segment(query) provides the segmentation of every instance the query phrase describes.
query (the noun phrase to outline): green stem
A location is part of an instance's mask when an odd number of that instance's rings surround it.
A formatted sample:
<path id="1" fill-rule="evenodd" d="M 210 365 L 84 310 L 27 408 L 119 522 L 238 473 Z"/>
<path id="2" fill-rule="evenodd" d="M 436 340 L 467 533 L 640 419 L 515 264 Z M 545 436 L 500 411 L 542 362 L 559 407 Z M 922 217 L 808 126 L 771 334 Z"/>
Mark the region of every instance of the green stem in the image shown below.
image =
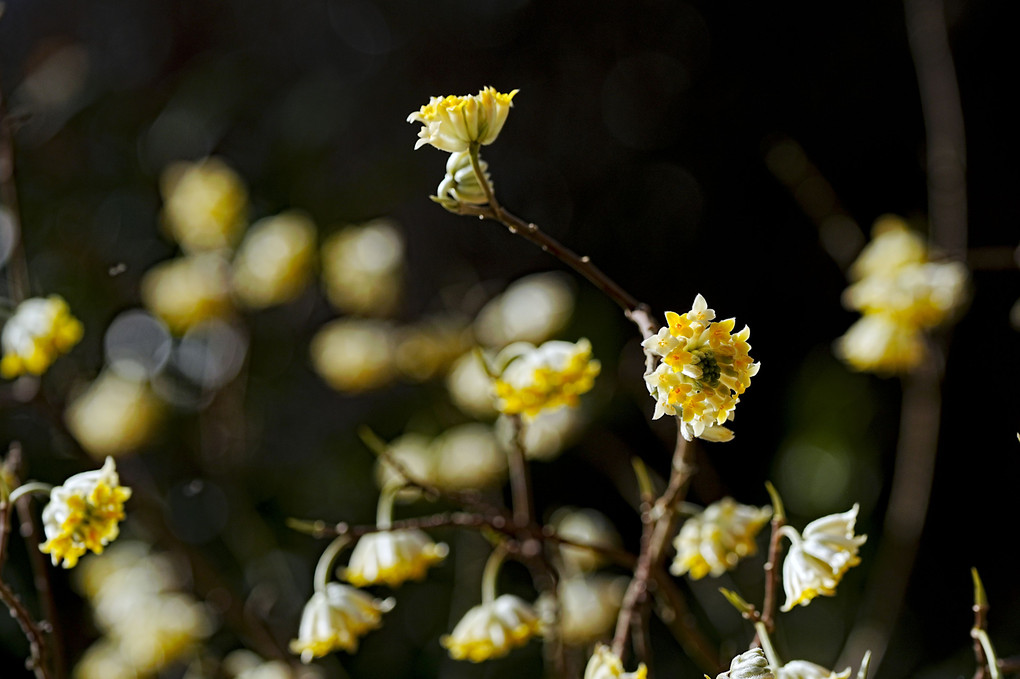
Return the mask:
<path id="1" fill-rule="evenodd" d="M 783 665 L 780 661 L 771 641 L 767 628 L 764 622 L 759 621 L 754 624 L 756 630 L 764 652 L 769 663 L 773 668 L 777 669 Z"/>
<path id="2" fill-rule="evenodd" d="M 30 482 L 19 486 L 12 491 L 9 496 L 8 501 L 13 504 L 19 499 L 33 493 L 48 494 L 52 491 L 53 487 L 52 485 L 40 482 Z"/>
<path id="3" fill-rule="evenodd" d="M 398 494 L 405 485 L 402 481 L 387 483 L 380 493 L 377 509 L 376 523 L 379 529 L 384 530 L 390 530 L 392 523 L 393 505 Z"/>
<path id="4" fill-rule="evenodd" d="M 991 679 L 1001 679 L 1001 675 L 996 654 L 986 631 L 981 629 L 972 630 L 972 635 L 978 639 L 984 651 Z"/>
<path id="5" fill-rule="evenodd" d="M 329 544 L 320 557 L 314 573 L 313 585 L 316 592 L 324 592 L 327 585 L 331 579 L 333 567 L 337 558 L 347 546 L 350 542 L 350 537 L 346 535 L 341 535 L 336 538 Z"/>
<path id="6" fill-rule="evenodd" d="M 483 604 L 491 604 L 496 598 L 499 573 L 507 551 L 501 542 L 493 551 L 487 561 L 483 572 L 482 583 L 482 600 Z"/>

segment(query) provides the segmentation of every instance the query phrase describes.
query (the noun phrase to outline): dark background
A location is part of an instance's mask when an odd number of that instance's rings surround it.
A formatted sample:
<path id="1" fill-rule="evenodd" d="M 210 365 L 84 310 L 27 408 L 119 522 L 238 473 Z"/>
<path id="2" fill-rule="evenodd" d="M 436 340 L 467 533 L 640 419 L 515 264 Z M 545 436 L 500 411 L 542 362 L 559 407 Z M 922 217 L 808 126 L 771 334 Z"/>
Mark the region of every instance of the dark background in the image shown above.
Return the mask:
<path id="1" fill-rule="evenodd" d="M 14 116 L 26 116 L 17 136 L 17 180 L 34 294 L 61 293 L 87 327 L 84 342 L 43 380 L 48 399 L 60 405 L 72 380 L 96 374 L 102 366 L 102 331 L 118 312 L 139 305 L 138 282 L 147 269 L 176 251 L 158 231 L 159 171 L 174 159 L 221 155 L 245 177 L 256 218 L 295 206 L 310 213 L 322 231 L 384 215 L 397 219 L 407 240 L 407 286 L 399 321 L 445 310 L 473 311 L 462 292 L 477 282 L 494 291 L 523 274 L 560 268 L 556 261 L 499 228 L 448 214 L 426 199 L 442 177 L 444 156 L 430 147 L 412 152 L 417 129 L 404 119 L 433 95 L 473 93 L 484 85 L 521 90 L 498 142 L 484 151 L 503 203 L 591 259 L 655 311 L 684 311 L 699 291 L 720 314 L 748 324 L 761 372 L 741 402 L 732 444 L 705 445 L 690 500 L 706 504 L 727 493 L 746 503 L 767 503 L 762 480 L 772 478 L 786 498 L 794 526 L 861 502 L 859 530 L 872 536 L 836 596 L 781 617 L 781 654 L 833 664 L 854 616 L 881 525 L 897 436 L 900 383 L 849 372 L 832 357 L 830 345 L 856 318 L 839 305 L 845 277 L 830 253 L 853 253 L 877 216 L 892 211 L 923 226 L 926 207 L 924 128 L 901 4 L 893 2 L 818 3 L 437 1 L 424 3 L 227 0 L 216 2 L 8 0 L 0 26 L 0 82 Z M 1019 652 L 1020 595 L 1010 551 L 1015 536 L 1017 339 L 1008 317 L 1020 290 L 1007 250 L 1016 244 L 1018 218 L 1015 110 L 1005 104 L 1015 76 L 1006 63 L 1014 33 L 1004 1 L 948 2 L 947 13 L 967 129 L 970 245 L 1006 248 L 1007 255 L 974 273 L 972 305 L 953 333 L 932 505 L 902 617 L 878 678 L 971 674 L 971 565 L 980 568 L 991 600 L 990 632 L 1002 656 Z M 413 419 L 439 430 L 463 420 L 446 402 L 440 385 L 400 385 L 356 398 L 330 391 L 310 369 L 306 344 L 317 328 L 335 315 L 316 291 L 288 306 L 248 316 L 252 337 L 240 432 L 226 433 L 238 453 L 218 458 L 202 451 L 198 413 L 179 411 L 158 441 L 120 466 L 126 483 L 149 483 L 178 539 L 198 551 L 246 598 L 270 595 L 262 614 L 282 642 L 293 635 L 321 543 L 284 528 L 286 516 L 370 522 L 376 504 L 370 456 L 353 432 L 364 421 L 392 439 Z M 670 426 L 646 426 L 652 403 L 644 393 L 634 332 L 611 303 L 579 279 L 577 311 L 563 338 L 589 337 L 604 367 L 594 397 L 596 421 L 573 449 L 534 470 L 540 509 L 569 504 L 602 507 L 636 550 L 638 521 L 604 472 L 638 453 L 660 474 L 668 469 Z M 475 666 L 446 660 L 436 641 L 468 605 L 462 592 L 449 610 L 453 558 L 425 584 L 406 585 L 383 630 L 367 637 L 358 656 L 336 655 L 322 662 L 329 676 L 416 676 L 537 676 L 540 653 L 535 643 L 506 660 Z M 34 408 L 6 405 L 0 415 L 0 441 L 22 440 L 32 477 L 55 482 L 83 467 Z M 731 579 L 696 583 L 694 598 L 736 651 L 752 637 L 750 628 L 717 603 L 715 587 L 725 583 L 760 601 L 760 571 L 745 564 Z M 800 204 L 765 162 L 771 148 L 795 139 L 826 181 L 801 187 Z M 71 662 L 96 634 L 64 571 L 53 571 Z M 224 518 L 210 531 L 188 531 L 211 520 L 173 501 L 197 479 L 225 499 Z M 39 101 L 23 84 L 58 54 L 69 82 L 62 101 Z M 700 676 L 658 626 L 654 640 L 660 676 Z M 18 676 L 25 643 L 11 621 L 0 621 L 0 664 L 5 678 Z M 18 545 L 2 575 L 30 600 L 25 555 Z M 226 626 L 208 644 L 214 655 L 242 645 Z M 850 219 L 840 231 L 819 231 L 819 218 L 842 210 Z M 473 538 L 443 534 L 455 551 L 485 554 Z M 175 549 L 130 517 L 124 531 Z M 203 421 L 218 421 L 215 398 Z"/>

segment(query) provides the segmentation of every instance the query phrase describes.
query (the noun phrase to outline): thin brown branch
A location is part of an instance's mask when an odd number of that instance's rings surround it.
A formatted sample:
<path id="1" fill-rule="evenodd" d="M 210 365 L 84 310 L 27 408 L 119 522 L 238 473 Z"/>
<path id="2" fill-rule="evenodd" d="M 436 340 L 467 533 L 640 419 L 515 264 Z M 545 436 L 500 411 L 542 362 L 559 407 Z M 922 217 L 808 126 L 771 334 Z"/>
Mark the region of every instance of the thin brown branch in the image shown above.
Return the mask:
<path id="1" fill-rule="evenodd" d="M 40 550 L 39 529 L 31 508 L 32 496 L 26 496 L 19 499 L 15 504 L 20 523 L 20 532 L 26 544 L 34 585 L 49 632 L 48 648 L 54 678 L 63 679 L 66 675 L 66 666 L 64 661 L 63 638 L 57 606 L 53 594 L 48 559 Z"/>
<path id="2" fill-rule="evenodd" d="M 777 511 L 771 522 L 771 534 L 769 548 L 768 559 L 764 567 L 766 575 L 765 588 L 761 621 L 769 633 L 774 632 L 775 624 L 775 614 L 777 603 L 777 598 L 779 571 L 779 560 L 782 554 L 782 545 L 780 529 L 786 523 L 784 515 Z"/>
<path id="3" fill-rule="evenodd" d="M 508 451 L 508 465 L 514 523 L 519 528 L 524 528 L 533 524 L 534 510 L 533 505 L 534 501 L 529 469 L 522 440 L 524 425 L 522 418 L 519 414 L 511 416 L 513 434 Z"/>
<path id="4" fill-rule="evenodd" d="M 685 652 L 704 672 L 714 676 L 725 669 L 719 660 L 719 651 L 697 626 L 692 614 L 688 607 L 683 593 L 665 569 L 661 567 L 653 571 L 652 576 L 656 586 L 655 593 L 660 603 L 659 617 L 670 630 L 674 637 L 681 645 Z"/>

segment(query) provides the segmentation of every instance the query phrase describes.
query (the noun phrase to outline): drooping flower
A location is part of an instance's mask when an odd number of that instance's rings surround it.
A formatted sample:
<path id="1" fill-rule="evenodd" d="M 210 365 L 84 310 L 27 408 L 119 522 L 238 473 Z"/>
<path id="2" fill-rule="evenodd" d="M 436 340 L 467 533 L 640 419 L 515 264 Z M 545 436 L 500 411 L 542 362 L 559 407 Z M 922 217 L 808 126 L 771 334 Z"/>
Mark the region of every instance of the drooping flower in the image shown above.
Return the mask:
<path id="1" fill-rule="evenodd" d="M 851 672 L 851 668 L 847 668 L 841 672 L 836 672 L 811 662 L 802 660 L 792 660 L 776 670 L 776 679 L 849 679 Z"/>
<path id="2" fill-rule="evenodd" d="M 512 649 L 523 645 L 532 638 L 542 633 L 541 621 L 531 605 L 514 595 L 504 594 L 492 600 L 479 604 L 468 611 L 449 635 L 444 635 L 440 641 L 453 659 L 478 662 L 506 655 Z"/>
<path id="3" fill-rule="evenodd" d="M 305 606 L 302 614 L 297 638 L 291 641 L 289 650 L 300 655 L 302 662 L 307 663 L 316 657 L 322 657 L 338 649 L 352 653 L 357 650 L 360 637 L 381 626 L 382 614 L 392 609 L 393 599 L 379 600 L 353 587 L 335 582 L 326 584 L 324 590 L 315 592 Z"/>
<path id="4" fill-rule="evenodd" d="M 920 235 L 910 230 L 902 219 L 885 215 L 875 222 L 872 240 L 863 250 L 850 269 L 851 284 L 843 294 L 844 306 L 862 312 L 862 316 L 836 343 L 834 351 L 854 369 L 885 374 L 909 372 L 921 362 L 925 355 L 924 330 L 946 323 L 964 303 L 968 286 L 968 272 L 963 262 L 935 261 Z"/>
<path id="5" fill-rule="evenodd" d="M 251 227 L 245 237 L 232 264 L 232 282 L 234 294 L 248 307 L 262 308 L 279 304 L 292 300 L 300 294 L 311 278 L 315 252 L 316 233 L 314 224 L 307 216 L 297 212 L 289 212 L 260 220 Z"/>
<path id="6" fill-rule="evenodd" d="M 856 503 L 848 512 L 826 516 L 809 523 L 800 535 L 790 526 L 781 527 L 780 532 L 791 540 L 791 546 L 783 565 L 783 583 L 787 599 L 781 610 L 788 611 L 797 605 L 806 605 L 818 595 L 833 596 L 838 584 L 847 570 L 860 563 L 859 548 L 868 538 L 864 535 L 855 535 L 855 524 L 859 507 Z"/>
<path id="7" fill-rule="evenodd" d="M 728 670 L 718 675 L 716 679 L 776 679 L 773 668 L 769 666 L 768 661 L 761 647 L 749 650 L 734 657 Z"/>
<path id="8" fill-rule="evenodd" d="M 468 150 L 470 143 L 487 145 L 495 141 L 507 118 L 516 89 L 506 94 L 497 92 L 493 87 L 486 87 L 476 95 L 432 97 L 430 102 L 408 116 L 407 121 L 423 123 L 415 149 L 427 144 L 451 153 Z"/>
<path id="9" fill-rule="evenodd" d="M 620 657 L 613 653 L 609 647 L 603 644 L 598 644 L 585 669 L 584 679 L 647 679 L 647 668 L 642 662 L 636 670 L 631 672 L 625 672 Z"/>
<path id="10" fill-rule="evenodd" d="M 725 441 L 732 438 L 732 432 L 722 425 L 732 418 L 740 396 L 750 384 L 750 378 L 757 374 L 760 364 L 754 362 L 749 355 L 749 327 L 733 334 L 735 319 L 714 322 L 715 311 L 707 307 L 706 299 L 698 294 L 690 311 L 682 315 L 671 312 L 666 313 L 667 325 L 641 344 L 646 351 L 661 358 L 658 367 L 645 375 L 647 388 L 656 401 L 654 420 L 666 414 L 679 417 L 681 432 L 686 439 L 700 438 L 716 441 Z"/>
<path id="11" fill-rule="evenodd" d="M 591 357 L 591 344 L 586 338 L 574 343 L 559 341 L 548 341 L 538 347 L 525 343 L 515 343 L 505 348 L 497 358 L 497 363 L 506 366 L 494 383 L 498 411 L 508 415 L 521 414 L 532 418 L 543 410 L 567 406 L 576 407 L 580 395 L 590 390 L 601 367 L 599 362 Z"/>
<path id="12" fill-rule="evenodd" d="M 368 534 L 359 539 L 351 555 L 349 563 L 342 577 L 356 587 L 380 584 L 397 587 L 407 580 L 420 580 L 424 578 L 428 568 L 441 562 L 450 551 L 445 543 L 436 543 L 423 531 L 416 529 L 403 529 Z"/>
<path id="13" fill-rule="evenodd" d="M 175 163 L 166 168 L 161 177 L 160 186 L 164 201 L 163 222 L 170 234 L 186 252 L 198 252 L 232 247 L 246 224 L 247 191 L 240 177 L 224 162 L 217 158 L 207 158 L 193 163 L 183 162 Z"/>
<path id="14" fill-rule="evenodd" d="M 701 514 L 687 519 L 674 541 L 676 555 L 670 569 L 671 573 L 678 576 L 688 574 L 693 579 L 699 579 L 707 575 L 718 577 L 736 566 L 739 560 L 756 552 L 755 537 L 772 516 L 771 507 L 756 507 L 739 504 L 728 496 L 704 509 Z"/>
<path id="15" fill-rule="evenodd" d="M 72 568 L 87 551 L 102 553 L 106 545 L 119 535 L 119 523 L 125 516 L 123 504 L 131 495 L 131 488 L 121 487 L 113 458 L 107 457 L 102 469 L 77 474 L 70 477 L 60 486 L 55 487 L 51 492 L 49 502 L 43 510 L 42 515 L 46 540 L 39 548 L 44 553 L 50 554 L 54 566 L 63 562 L 64 568 Z"/>
<path id="16" fill-rule="evenodd" d="M 59 356 L 68 352 L 79 342 L 83 334 L 83 327 L 80 321 L 72 316 L 66 302 L 56 294 L 45 298 L 31 298 L 22 302 L 4 326 L 0 338 L 4 357 L 0 361 L 0 374 L 9 379 L 25 374 L 42 375 Z"/>

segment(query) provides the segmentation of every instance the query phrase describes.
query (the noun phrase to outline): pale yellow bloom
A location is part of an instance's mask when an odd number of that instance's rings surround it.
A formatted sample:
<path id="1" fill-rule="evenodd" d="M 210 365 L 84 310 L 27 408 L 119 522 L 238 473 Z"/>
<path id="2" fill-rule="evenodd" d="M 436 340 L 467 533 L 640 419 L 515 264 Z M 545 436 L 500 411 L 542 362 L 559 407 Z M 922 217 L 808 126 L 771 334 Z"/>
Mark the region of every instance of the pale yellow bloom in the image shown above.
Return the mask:
<path id="1" fill-rule="evenodd" d="M 504 449 L 509 451 L 518 443 L 523 447 L 526 457 L 530 460 L 550 461 L 556 458 L 577 436 L 585 424 L 585 417 L 580 409 L 570 408 L 545 409 L 533 417 L 529 417 L 518 438 L 511 416 L 500 415 L 495 424 L 496 433 Z"/>
<path id="2" fill-rule="evenodd" d="M 445 543 L 434 543 L 425 532 L 417 529 L 403 529 L 368 534 L 360 538 L 351 554 L 348 566 L 344 571 L 342 577 L 356 587 L 383 584 L 396 588 L 407 580 L 420 580 L 424 578 L 428 569 L 442 561 L 450 551 Z"/>
<path id="3" fill-rule="evenodd" d="M 193 163 L 180 162 L 170 165 L 161 175 L 160 186 L 164 201 L 163 216 L 164 224 L 170 234 L 186 252 L 197 252 L 232 247 L 246 225 L 247 192 L 242 180 L 228 165 L 218 158 L 207 158 Z"/>
<path id="4" fill-rule="evenodd" d="M 761 648 L 754 648 L 733 658 L 729 670 L 719 674 L 716 679 L 776 679 L 773 668 L 769 666 L 766 656 Z"/>
<path id="5" fill-rule="evenodd" d="M 592 656 L 587 664 L 584 675 L 584 679 L 647 679 L 647 668 L 642 662 L 636 670 L 632 672 L 625 672 L 620 658 L 607 646 L 599 643 L 596 647 Z"/>
<path id="6" fill-rule="evenodd" d="M 699 579 L 707 575 L 718 577 L 736 566 L 740 559 L 756 553 L 755 537 L 772 516 L 771 507 L 757 507 L 738 504 L 730 496 L 710 505 L 700 514 L 686 520 L 674 542 L 676 555 L 670 569 L 671 573 L 678 576 L 688 574 L 693 579 Z"/>
<path id="7" fill-rule="evenodd" d="M 138 679 L 138 674 L 129 661 L 121 655 L 118 643 L 106 638 L 102 638 L 86 649 L 84 653 L 78 661 L 73 670 L 73 679 Z"/>
<path id="8" fill-rule="evenodd" d="M 480 423 L 465 423 L 446 430 L 431 443 L 431 454 L 435 465 L 433 478 L 436 485 L 447 490 L 459 490 L 478 489 L 494 485 L 503 480 L 506 470 L 506 456 L 502 451 L 491 426 Z"/>
<path id="9" fill-rule="evenodd" d="M 459 318 L 449 317 L 435 317 L 402 327 L 397 334 L 395 353 L 395 359 L 398 370 L 408 379 L 419 382 L 431 379 L 446 369 L 470 345 L 466 322 Z"/>
<path id="10" fill-rule="evenodd" d="M 194 653 L 203 639 L 209 636 L 213 630 L 209 615 L 204 606 L 187 593 L 169 592 L 150 598 L 139 598 L 134 601 L 134 611 L 130 618 L 115 628 L 111 637 L 117 640 L 121 655 L 134 667 L 140 676 L 156 675 L 163 668 Z"/>
<path id="11" fill-rule="evenodd" d="M 505 291 L 488 302 L 478 314 L 474 325 L 476 336 L 483 345 L 494 347 L 503 347 L 514 342 L 526 342 L 537 344 L 550 339 L 566 325 L 573 311 L 574 305 L 573 293 L 569 279 L 555 272 L 528 275 L 510 284 Z"/>
<path id="12" fill-rule="evenodd" d="M 579 396 L 592 388 L 601 367 L 599 362 L 591 357 L 591 344 L 586 338 L 575 343 L 556 341 L 546 342 L 537 348 L 527 343 L 518 343 L 508 346 L 497 358 L 497 363 L 506 366 L 494 383 L 498 410 L 507 415 L 522 414 L 528 417 L 533 417 L 543 410 L 567 406 L 575 407 L 579 402 Z"/>
<path id="13" fill-rule="evenodd" d="M 113 369 L 107 369 L 68 405 L 64 418 L 71 432 L 86 451 L 94 457 L 119 456 L 135 451 L 150 439 L 161 419 L 164 408 L 162 403 L 153 393 L 145 379 L 135 379 L 125 376 Z"/>
<path id="14" fill-rule="evenodd" d="M 172 332 L 180 334 L 205 321 L 228 316 L 233 308 L 230 295 L 229 274 L 229 263 L 216 253 L 203 253 L 178 258 L 159 264 L 146 273 L 141 282 L 141 297 L 146 307 L 165 322 Z"/>
<path id="15" fill-rule="evenodd" d="M 715 321 L 715 311 L 707 307 L 706 299 L 698 294 L 690 311 L 682 315 L 671 312 L 666 313 L 667 325 L 642 343 L 645 351 L 660 358 L 661 362 L 657 368 L 645 375 L 646 386 L 656 402 L 653 420 L 666 414 L 679 417 L 681 434 L 688 440 L 695 438 L 724 442 L 732 438 L 732 432 L 722 425 L 733 418 L 735 406 L 761 365 L 749 357 L 749 328 L 745 326 L 739 333 L 733 333 L 735 319 Z"/>
<path id="16" fill-rule="evenodd" d="M 847 668 L 843 671 L 838 673 L 811 662 L 802 660 L 792 660 L 776 670 L 776 679 L 849 679 L 851 672 L 851 668 Z"/>
<path id="17" fill-rule="evenodd" d="M 446 175 L 437 188 L 437 194 L 431 198 L 448 209 L 455 210 L 459 204 L 485 205 L 488 201 L 483 185 L 479 182 L 470 160 L 470 154 L 466 151 L 459 151 L 451 154 L 446 166 Z M 479 158 L 479 166 L 491 190 L 493 186 L 488 170 L 488 164 Z"/>
<path id="18" fill-rule="evenodd" d="M 316 233 L 315 226 L 307 216 L 297 212 L 288 212 L 259 220 L 248 231 L 233 262 L 232 279 L 234 293 L 240 301 L 249 307 L 262 308 L 287 302 L 297 297 L 304 289 L 311 278 L 314 266 Z"/>
<path id="19" fill-rule="evenodd" d="M 964 263 L 948 261 L 930 261 L 931 254 L 920 235 L 910 230 L 901 219 L 887 215 L 876 222 L 872 240 L 862 251 L 850 270 L 851 284 L 843 294 L 844 306 L 862 312 L 862 316 L 836 343 L 835 352 L 855 369 L 887 374 L 909 372 L 922 361 L 926 353 L 923 331 L 946 322 L 960 309 L 967 295 L 969 276 Z"/>
<path id="20" fill-rule="evenodd" d="M 859 507 L 856 503 L 848 512 L 826 516 L 809 523 L 800 535 L 790 526 L 781 527 L 780 532 L 791 540 L 791 545 L 783 564 L 783 583 L 787 599 L 781 610 L 788 611 L 797 605 L 806 605 L 818 595 L 833 596 L 838 584 L 848 569 L 860 563 L 858 549 L 868 538 L 863 535 L 855 535 L 855 524 Z"/>
<path id="21" fill-rule="evenodd" d="M 313 365 L 316 371 L 330 386 L 339 391 L 356 392 L 379 388 L 391 382 L 396 376 L 393 330 L 389 325 L 378 321 L 358 319 L 338 319 L 323 326 L 312 339 L 310 347 Z"/>
<path id="22" fill-rule="evenodd" d="M 486 87 L 476 95 L 432 97 L 430 102 L 408 116 L 407 121 L 423 123 L 415 149 L 429 143 L 442 151 L 455 152 L 466 151 L 472 143 L 487 145 L 495 141 L 505 122 L 512 104 L 512 100 L 518 91 L 514 90 L 507 94 L 497 92 L 493 87 Z"/>
<path id="23" fill-rule="evenodd" d="M 556 587 L 559 604 L 559 635 L 565 643 L 572 645 L 586 645 L 605 638 L 612 633 L 628 583 L 626 576 L 589 575 L 563 576 Z M 553 617 L 552 598 L 544 594 L 536 604 L 544 621 L 548 621 Z"/>
<path id="24" fill-rule="evenodd" d="M 602 513 L 590 508 L 561 507 L 552 514 L 549 523 L 557 536 L 579 544 L 611 549 L 620 547 L 621 539 L 612 522 Z M 580 547 L 565 544 L 560 546 L 559 551 L 563 571 L 568 574 L 578 574 L 593 571 L 606 563 L 606 558 L 598 552 Z"/>
<path id="25" fill-rule="evenodd" d="M 131 489 L 120 485 L 113 458 L 107 457 L 102 469 L 77 474 L 70 477 L 60 486 L 52 489 L 49 502 L 41 513 L 47 540 L 38 548 L 44 553 L 50 554 L 54 566 L 63 563 L 64 568 L 72 568 L 87 551 L 102 553 L 106 545 L 119 535 L 119 523 L 125 516 L 123 504 L 131 495 Z"/>
<path id="26" fill-rule="evenodd" d="M 407 433 L 390 442 L 387 447 L 387 456 L 400 464 L 415 481 L 434 484 L 436 480 L 435 459 L 431 446 L 432 440 L 427 436 L 416 433 Z M 380 489 L 394 484 L 407 481 L 393 465 L 388 463 L 380 456 L 376 463 L 375 473 L 376 483 Z M 417 497 L 419 493 L 414 488 L 403 488 L 400 493 L 406 497 Z"/>
<path id="27" fill-rule="evenodd" d="M 478 662 L 506 655 L 512 649 L 523 645 L 532 638 L 542 633 L 542 625 L 533 607 L 514 595 L 504 594 L 493 600 L 477 605 L 468 611 L 449 635 L 444 635 L 440 641 L 453 659 Z"/>
<path id="28" fill-rule="evenodd" d="M 348 226 L 327 238 L 322 247 L 321 259 L 323 284 L 330 303 L 340 311 L 367 316 L 386 316 L 394 310 L 401 294 L 404 242 L 395 222 L 385 219 L 378 219 L 359 226 Z"/>
<path id="29" fill-rule="evenodd" d="M 357 650 L 360 637 L 382 625 L 382 614 L 392 609 L 393 599 L 379 600 L 353 587 L 337 583 L 328 583 L 324 590 L 314 593 L 303 609 L 297 638 L 291 641 L 290 650 L 301 657 L 302 662 L 309 663 L 314 657 L 321 657 L 339 649 L 352 653 Z"/>
<path id="30" fill-rule="evenodd" d="M 68 352 L 79 342 L 83 334 L 83 327 L 80 321 L 72 316 L 66 302 L 60 296 L 52 295 L 46 298 L 33 298 L 23 301 L 7 321 L 0 335 L 3 357 L 0 361 L 0 374 L 9 379 L 25 374 L 42 375 L 59 356 Z"/>
<path id="31" fill-rule="evenodd" d="M 497 414 L 492 396 L 492 382 L 479 355 L 474 349 L 463 354 L 453 362 L 446 379 L 446 387 L 454 404 L 466 414 L 478 419 L 490 419 Z"/>

